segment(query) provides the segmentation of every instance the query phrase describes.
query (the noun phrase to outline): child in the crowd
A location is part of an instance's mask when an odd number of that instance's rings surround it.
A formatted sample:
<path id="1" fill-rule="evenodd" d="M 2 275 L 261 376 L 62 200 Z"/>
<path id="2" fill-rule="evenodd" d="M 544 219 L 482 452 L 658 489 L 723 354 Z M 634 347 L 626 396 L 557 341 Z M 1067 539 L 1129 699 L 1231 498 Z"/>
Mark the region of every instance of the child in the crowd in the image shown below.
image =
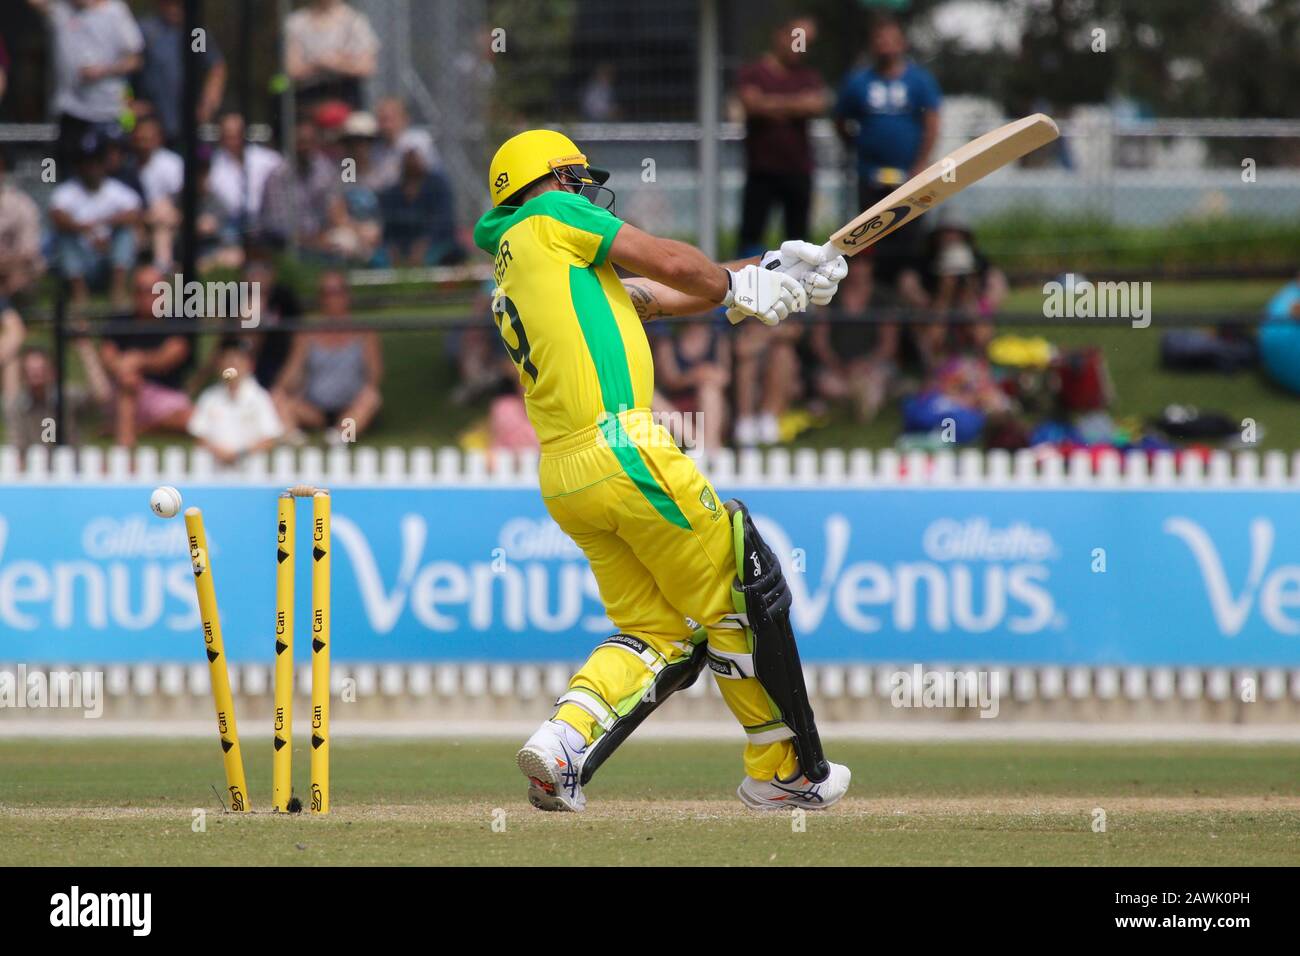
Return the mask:
<path id="1" fill-rule="evenodd" d="M 222 466 L 233 466 L 248 454 L 271 449 L 285 432 L 269 393 L 257 381 L 253 374 L 253 358 L 247 341 L 232 338 L 223 341 L 218 351 L 223 380 L 210 386 L 201 393 L 187 427 L 202 447 L 208 450 Z"/>

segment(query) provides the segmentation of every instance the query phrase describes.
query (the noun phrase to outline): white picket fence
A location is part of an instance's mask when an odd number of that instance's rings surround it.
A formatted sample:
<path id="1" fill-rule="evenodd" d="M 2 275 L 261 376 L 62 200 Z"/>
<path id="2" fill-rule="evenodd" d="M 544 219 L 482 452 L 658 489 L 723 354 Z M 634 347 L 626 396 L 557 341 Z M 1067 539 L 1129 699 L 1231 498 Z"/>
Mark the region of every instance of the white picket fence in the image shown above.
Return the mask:
<path id="1" fill-rule="evenodd" d="M 1227 701 L 1238 697 L 1249 681 L 1255 699 L 1266 702 L 1300 701 L 1300 669 L 1158 667 L 1010 666 L 926 663 L 925 671 L 980 672 L 995 676 L 1001 699 L 1013 701 Z M 334 664 L 331 677 L 334 694 L 354 691 L 359 699 L 387 698 L 500 699 L 524 701 L 553 700 L 564 692 L 578 663 L 466 663 Z M 187 664 L 70 664 L 26 665 L 28 672 L 103 672 L 105 693 L 110 697 L 208 698 L 210 687 L 207 663 Z M 908 686 L 912 663 L 886 664 L 810 665 L 803 668 L 810 693 L 820 701 L 889 699 L 902 673 L 903 686 Z M 230 663 L 231 687 L 237 695 L 269 698 L 274 678 L 271 664 Z M 714 680 L 702 679 L 683 693 L 689 698 L 719 697 Z M 311 683 L 310 665 L 295 668 L 296 693 L 309 696 Z M 0 672 L 17 673 L 18 664 L 0 662 Z"/>
<path id="2" fill-rule="evenodd" d="M 1193 454 L 1130 452 L 1093 455 L 1081 451 L 1065 456 L 1053 451 L 1023 450 L 1014 452 L 968 449 L 932 452 L 773 448 L 690 453 L 717 486 L 844 487 L 902 486 L 1156 488 L 1221 487 L 1246 488 L 1300 487 L 1300 452 L 1215 451 L 1205 460 Z M 22 454 L 13 446 L 0 446 L 0 483 L 154 483 L 158 482 L 284 484 L 303 482 L 344 486 L 536 485 L 537 453 L 464 451 L 453 447 L 382 448 L 363 446 L 283 448 L 250 457 L 234 469 L 221 468 L 203 449 L 178 446 L 136 449 L 87 447 L 35 446 Z"/>

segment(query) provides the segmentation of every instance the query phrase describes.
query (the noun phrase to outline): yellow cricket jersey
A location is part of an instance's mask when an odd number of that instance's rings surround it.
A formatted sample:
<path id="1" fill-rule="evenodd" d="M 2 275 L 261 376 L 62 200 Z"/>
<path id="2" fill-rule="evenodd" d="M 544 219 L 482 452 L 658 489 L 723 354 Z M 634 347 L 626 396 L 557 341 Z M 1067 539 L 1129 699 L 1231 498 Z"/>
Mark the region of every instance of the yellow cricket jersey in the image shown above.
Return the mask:
<path id="1" fill-rule="evenodd" d="M 501 337 L 519 372 L 529 418 L 543 446 L 634 409 L 650 409 L 654 387 L 651 351 L 644 328 L 612 264 L 606 259 L 622 220 L 577 194 L 550 190 L 517 207 L 499 206 L 484 214 L 474 229 L 474 243 L 495 258 L 494 316 Z"/>

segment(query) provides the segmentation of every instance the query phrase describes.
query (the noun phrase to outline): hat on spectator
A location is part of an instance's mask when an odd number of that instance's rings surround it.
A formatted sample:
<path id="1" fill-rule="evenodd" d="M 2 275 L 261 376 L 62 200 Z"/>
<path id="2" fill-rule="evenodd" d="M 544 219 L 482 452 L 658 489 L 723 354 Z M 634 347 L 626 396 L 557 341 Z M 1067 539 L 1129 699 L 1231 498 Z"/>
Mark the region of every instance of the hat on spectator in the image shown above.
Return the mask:
<path id="1" fill-rule="evenodd" d="M 341 138 L 361 138 L 368 139 L 378 137 L 378 125 L 374 116 L 368 112 L 358 111 L 350 114 L 342 124 L 341 133 Z"/>
<path id="2" fill-rule="evenodd" d="M 315 108 L 312 118 L 315 124 L 321 129 L 327 131 L 336 130 L 343 126 L 351 112 L 350 105 L 340 100 L 328 100 L 321 103 Z"/>
<path id="3" fill-rule="evenodd" d="M 77 145 L 77 156 L 82 159 L 91 159 L 102 158 L 108 146 L 108 140 L 100 131 L 90 130 L 81 137 Z"/>

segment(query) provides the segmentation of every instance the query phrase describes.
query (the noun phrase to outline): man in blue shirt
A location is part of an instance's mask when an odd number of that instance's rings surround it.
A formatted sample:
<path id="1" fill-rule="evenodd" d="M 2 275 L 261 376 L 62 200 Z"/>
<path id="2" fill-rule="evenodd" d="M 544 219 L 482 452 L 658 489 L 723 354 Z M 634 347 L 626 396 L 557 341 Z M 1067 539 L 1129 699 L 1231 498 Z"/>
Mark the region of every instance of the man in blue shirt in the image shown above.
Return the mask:
<path id="1" fill-rule="evenodd" d="M 184 67 L 181 38 L 184 28 L 184 8 L 181 0 L 159 0 L 156 12 L 139 23 L 144 40 L 143 66 L 135 79 L 136 96 L 152 103 L 168 144 L 177 145 L 182 133 L 182 92 Z M 223 56 L 210 32 L 206 31 L 204 51 L 199 53 L 201 82 L 197 119 L 201 123 L 210 122 L 220 108 L 225 90 L 227 70 Z"/>
<path id="2" fill-rule="evenodd" d="M 867 209 L 928 165 L 939 127 L 940 89 L 931 73 L 907 58 L 907 42 L 900 24 L 888 18 L 876 22 L 869 37 L 870 66 L 850 73 L 841 85 L 835 109 L 835 128 L 845 143 L 855 150 L 857 158 L 859 209 Z M 913 223 L 894 232 L 863 253 L 857 261 L 866 260 L 868 268 L 855 267 L 850 271 L 849 286 L 858 285 L 858 292 L 845 297 L 847 301 L 868 301 L 872 279 L 894 284 L 905 270 L 913 269 L 921 230 Z"/>

